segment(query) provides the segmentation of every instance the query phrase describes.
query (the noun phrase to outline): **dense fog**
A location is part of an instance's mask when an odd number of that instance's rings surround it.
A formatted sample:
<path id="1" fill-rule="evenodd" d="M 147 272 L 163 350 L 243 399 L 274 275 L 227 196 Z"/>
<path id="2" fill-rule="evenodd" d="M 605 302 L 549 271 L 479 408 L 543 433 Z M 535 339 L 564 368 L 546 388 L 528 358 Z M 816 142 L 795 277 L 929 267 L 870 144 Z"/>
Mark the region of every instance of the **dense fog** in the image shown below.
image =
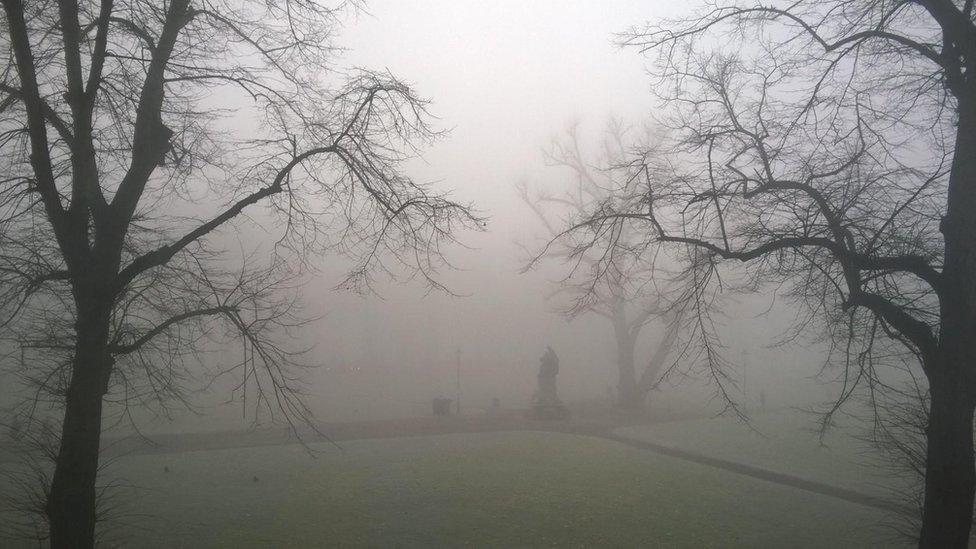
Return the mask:
<path id="1" fill-rule="evenodd" d="M 570 183 L 567 170 L 546 164 L 542 151 L 574 125 L 579 125 L 584 145 L 595 151 L 608 121 L 617 118 L 636 128 L 652 122 L 655 114 L 643 59 L 614 45 L 614 34 L 641 20 L 670 15 L 673 3 L 620 2 L 610 11 L 597 4 L 544 2 L 483 4 L 371 2 L 365 11 L 349 17 L 338 38 L 343 66 L 382 66 L 408 80 L 432 100 L 431 110 L 447 134 L 409 163 L 408 173 L 465 202 L 469 201 L 488 218 L 486 231 L 461 233 L 448 255 L 453 267 L 437 274 L 448 290 L 430 290 L 420 281 L 394 281 L 378 275 L 371 294 L 336 289 L 348 266 L 339 256 L 315 263 L 300 292 L 305 317 L 322 317 L 296 332 L 295 348 L 311 347 L 304 360 L 314 368 L 306 374 L 308 401 L 320 421 L 344 421 L 428 414 L 432 397 L 456 397 L 458 350 L 461 364 L 462 406 L 480 414 L 498 397 L 506 407 L 527 408 L 534 392 L 540 355 L 550 344 L 561 356 L 560 392 L 572 400 L 611 401 L 616 384 L 616 352 L 611 325 L 604 319 L 587 314 L 570 320 L 559 311 L 567 302 L 552 293 L 571 265 L 555 258 L 526 273 L 522 269 L 547 237 L 543 227 L 516 192 L 520 181 L 556 191 Z M 747 369 L 745 392 L 757 405 L 760 390 L 767 394 L 770 405 L 813 409 L 831 402 L 839 388 L 821 383 L 835 378 L 831 371 L 817 377 L 825 352 L 807 340 L 785 348 L 776 346 L 796 307 L 770 291 L 751 296 L 736 296 L 723 310 L 721 333 L 727 359 Z M 148 431 L 212 430 L 250 427 L 254 414 L 242 414 L 239 403 L 227 403 L 229 388 L 239 380 L 231 376 L 220 389 L 192 396 L 204 416 L 172 410 L 173 417 L 146 418 Z M 662 407 L 715 414 L 723 409 L 707 379 L 678 376 L 653 394 Z M 255 219 L 260 231 L 246 225 L 247 237 L 226 235 L 229 249 L 253 247 L 265 254 L 281 232 L 268 220 Z M 664 332 L 663 322 L 651 323 L 639 342 L 638 363 L 648 360 Z M 213 362 L 237 360 L 241 349 L 229 349 L 206 357 Z"/>
<path id="2" fill-rule="evenodd" d="M 673 2 L 378 0 L 329 3 L 290 1 L 59 2 L 27 6 L 4 1 L 0 89 L 0 265 L 0 495 L 0 546 L 36 539 L 53 547 L 114 546 L 903 546 L 966 546 L 972 521 L 972 420 L 976 390 L 971 373 L 976 229 L 966 186 L 976 172 L 959 152 L 976 143 L 976 24 L 972 2 L 848 3 Z"/>

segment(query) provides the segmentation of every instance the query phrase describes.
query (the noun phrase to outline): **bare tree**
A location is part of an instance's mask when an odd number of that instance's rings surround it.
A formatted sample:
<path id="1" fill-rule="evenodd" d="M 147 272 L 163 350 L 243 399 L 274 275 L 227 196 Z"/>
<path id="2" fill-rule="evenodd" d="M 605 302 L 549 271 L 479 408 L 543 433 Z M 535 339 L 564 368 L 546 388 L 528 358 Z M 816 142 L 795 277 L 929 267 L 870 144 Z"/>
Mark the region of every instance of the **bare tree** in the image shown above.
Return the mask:
<path id="1" fill-rule="evenodd" d="M 617 350 L 617 405 L 624 410 L 634 411 L 644 407 L 648 393 L 657 385 L 669 352 L 675 341 L 679 324 L 675 322 L 662 288 L 657 285 L 665 283 L 665 276 L 653 277 L 656 250 L 635 250 L 634 245 L 641 241 L 638 233 L 604 235 L 614 243 L 611 250 L 606 245 L 581 247 L 565 234 L 565 229 L 575 224 L 596 205 L 613 200 L 629 172 L 625 161 L 636 145 L 630 142 L 633 132 L 616 119 L 609 121 L 596 154 L 587 154 L 577 123 L 572 125 L 561 139 L 555 139 L 544 154 L 547 165 L 562 168 L 572 178 L 555 193 L 542 188 L 530 189 L 527 183 L 519 183 L 518 191 L 522 199 L 546 229 L 547 246 L 531 251 L 527 269 L 533 267 L 545 257 L 564 260 L 569 266 L 568 276 L 555 282 L 554 297 L 563 301 L 558 311 L 570 318 L 585 314 L 596 314 L 611 322 Z M 646 326 L 657 321 L 666 328 L 653 356 L 638 373 L 635 351 L 641 334 Z M 606 253 L 599 255 L 591 253 L 597 248 Z M 662 267 L 657 274 L 667 275 Z M 653 139 L 649 134 L 644 141 Z"/>
<path id="2" fill-rule="evenodd" d="M 656 55 L 654 68 L 674 139 L 668 155 L 639 158 L 624 192 L 576 225 L 577 230 L 598 235 L 636 224 L 651 241 L 684 247 L 695 309 L 708 311 L 709 287 L 721 283 L 717 266 L 724 260 L 742 261 L 751 288 L 785 287 L 805 307 L 793 334 L 820 326 L 846 366 L 842 402 L 858 387 L 896 397 L 913 361 L 924 375 L 928 405 L 924 502 L 919 544 L 923 547 L 966 547 L 972 522 L 974 486 L 973 416 L 976 398 L 976 218 L 976 148 L 976 33 L 972 2 L 941 0 L 854 2 L 785 2 L 782 7 L 737 2 L 710 3 L 698 14 L 630 30 L 622 36 L 622 43 Z"/>
<path id="3" fill-rule="evenodd" d="M 365 288 L 376 271 L 419 277 L 439 287 L 432 275 L 442 263 L 441 248 L 461 226 L 481 225 L 468 209 L 401 174 L 400 163 L 438 135 L 428 124 L 427 102 L 394 76 L 362 70 L 339 72 L 333 65 L 333 38 L 344 6 L 330 7 L 304 0 L 225 2 L 221 0 L 4 2 L 0 53 L 7 61 L 0 74 L 0 328 L 19 348 L 19 371 L 36 389 L 36 401 L 51 400 L 63 408 L 63 422 L 45 505 L 52 547 L 91 547 L 95 540 L 96 481 L 104 402 L 141 403 L 178 399 L 197 352 L 211 342 L 242 341 L 247 354 L 229 369 L 240 374 L 239 393 L 251 392 L 251 404 L 292 421 L 306 417 L 295 353 L 275 342 L 302 323 L 287 290 L 297 283 L 309 256 L 332 252 L 351 258 L 354 266 L 343 287 Z M 275 246 L 260 257 L 251 245 L 237 262 L 224 257 L 228 237 L 248 230 L 251 210 L 278 227 Z"/>

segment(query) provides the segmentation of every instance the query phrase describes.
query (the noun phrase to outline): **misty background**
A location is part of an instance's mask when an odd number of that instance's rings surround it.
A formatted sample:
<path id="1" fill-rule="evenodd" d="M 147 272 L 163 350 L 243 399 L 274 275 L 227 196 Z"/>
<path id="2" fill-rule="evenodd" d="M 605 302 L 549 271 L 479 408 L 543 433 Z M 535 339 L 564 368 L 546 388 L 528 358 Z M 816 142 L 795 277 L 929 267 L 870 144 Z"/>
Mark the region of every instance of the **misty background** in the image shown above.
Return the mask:
<path id="1" fill-rule="evenodd" d="M 617 48 L 612 37 L 630 26 L 680 13 L 685 6 L 668 1 L 562 2 L 552 0 L 479 2 L 374 0 L 362 11 L 349 14 L 335 42 L 342 45 L 338 66 L 387 68 L 432 100 L 431 111 L 447 134 L 405 167 L 406 174 L 475 207 L 488 218 L 487 231 L 458 234 L 460 243 L 446 253 L 456 269 L 443 271 L 438 277 L 455 295 L 429 290 L 420 280 L 402 284 L 377 276 L 372 295 L 336 289 L 348 266 L 335 256 L 320 263 L 300 291 L 304 314 L 316 319 L 297 333 L 294 347 L 311 349 L 304 360 L 316 367 L 305 373 L 307 402 L 319 421 L 369 420 L 429 414 L 432 397 L 455 397 L 459 362 L 463 413 L 479 414 L 497 397 L 504 408 L 526 408 L 533 393 L 541 354 L 550 344 L 560 356 L 559 392 L 566 401 L 609 401 L 616 384 L 616 352 L 611 324 L 593 314 L 571 320 L 554 312 L 560 304 L 550 299 L 554 286 L 567 272 L 567 265 L 549 259 L 532 272 L 520 273 L 528 258 L 524 246 L 538 246 L 544 229 L 515 192 L 518 181 L 553 190 L 570 179 L 565 170 L 545 165 L 542 149 L 574 123 L 579 123 L 585 144 L 594 147 L 611 116 L 635 127 L 652 120 L 655 106 L 643 59 L 636 51 Z M 814 406 L 835 399 L 836 387 L 812 379 L 824 359 L 824 350 L 815 345 L 770 347 L 793 318 L 793 307 L 770 292 L 732 298 L 719 317 L 726 358 L 739 363 L 739 398 L 756 407 L 762 391 L 769 406 Z M 132 413 L 143 432 L 203 431 L 245 428 L 255 421 L 236 403 L 227 401 L 236 380 L 233 374 L 217 382 L 218 389 L 189 395 L 199 414 L 174 408 L 168 418 L 135 408 Z M 715 413 L 723 408 L 705 379 L 672 379 L 650 395 L 650 410 Z M 233 251 L 243 240 L 265 254 L 276 237 L 275 227 L 268 223 L 264 231 L 247 231 L 226 246 Z M 638 342 L 637 366 L 642 369 L 663 333 L 662 323 L 651 323 Z M 215 349 L 203 359 L 216 365 L 239 360 L 240 348 Z"/>

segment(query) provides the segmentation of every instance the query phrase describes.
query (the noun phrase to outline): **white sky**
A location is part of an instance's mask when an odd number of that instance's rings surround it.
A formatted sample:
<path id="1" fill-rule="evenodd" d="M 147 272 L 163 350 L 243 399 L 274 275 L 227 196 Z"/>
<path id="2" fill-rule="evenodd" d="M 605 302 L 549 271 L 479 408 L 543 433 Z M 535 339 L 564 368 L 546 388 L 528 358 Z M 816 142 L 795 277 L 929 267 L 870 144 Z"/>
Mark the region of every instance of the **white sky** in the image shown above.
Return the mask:
<path id="1" fill-rule="evenodd" d="M 369 13 L 350 23 L 340 40 L 350 63 L 376 69 L 387 68 L 433 100 L 433 111 L 453 133 L 424 156 L 429 164 L 421 175 L 457 190 L 457 196 L 473 200 L 494 218 L 492 232 L 505 232 L 501 226 L 514 214 L 524 219 L 524 211 L 518 211 L 513 188 L 516 179 L 536 175 L 541 166 L 540 148 L 575 118 L 597 129 L 610 114 L 638 120 L 645 118 L 652 105 L 640 55 L 635 50 L 622 50 L 613 44 L 613 33 L 662 15 L 662 7 L 674 3 L 659 1 L 542 1 L 374 0 L 367 5 Z"/>

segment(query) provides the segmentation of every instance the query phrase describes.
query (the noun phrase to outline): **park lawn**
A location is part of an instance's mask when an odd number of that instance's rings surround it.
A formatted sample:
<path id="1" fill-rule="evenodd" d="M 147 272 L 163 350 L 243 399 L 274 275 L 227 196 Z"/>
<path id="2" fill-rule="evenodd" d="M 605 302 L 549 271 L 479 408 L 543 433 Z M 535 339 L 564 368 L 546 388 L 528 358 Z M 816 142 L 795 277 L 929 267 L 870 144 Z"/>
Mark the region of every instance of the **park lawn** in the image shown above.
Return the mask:
<path id="1" fill-rule="evenodd" d="M 616 429 L 615 433 L 626 438 L 643 440 L 686 451 L 761 468 L 893 500 L 910 488 L 911 479 L 893 474 L 889 464 L 883 461 L 878 451 L 862 438 L 869 428 L 850 417 L 840 417 L 821 440 L 817 415 L 790 409 L 751 413 L 748 424 L 734 417 L 677 421 Z"/>
<path id="2" fill-rule="evenodd" d="M 343 442 L 341 450 L 326 444 L 314 445 L 315 458 L 298 445 L 134 456 L 111 463 L 106 476 L 132 485 L 115 490 L 116 516 L 108 522 L 103 540 L 110 545 L 145 547 L 483 546 L 844 547 L 892 546 L 892 535 L 878 527 L 884 516 L 874 509 L 643 451 L 606 440 L 553 433 L 521 432 L 453 435 Z"/>

